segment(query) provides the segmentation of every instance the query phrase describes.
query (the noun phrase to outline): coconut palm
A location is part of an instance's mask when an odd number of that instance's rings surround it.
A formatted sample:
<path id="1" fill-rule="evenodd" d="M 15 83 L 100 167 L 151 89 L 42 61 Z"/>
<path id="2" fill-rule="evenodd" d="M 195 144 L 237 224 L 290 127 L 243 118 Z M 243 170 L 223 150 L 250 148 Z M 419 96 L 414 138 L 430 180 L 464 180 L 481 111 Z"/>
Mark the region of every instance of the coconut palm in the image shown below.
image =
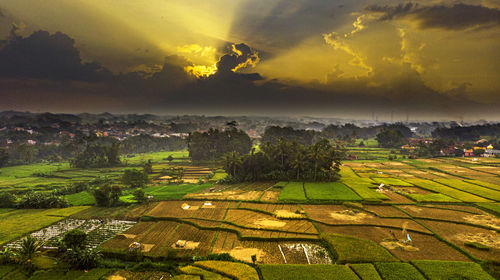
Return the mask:
<path id="1" fill-rule="evenodd" d="M 31 261 L 31 260 L 35 254 L 39 252 L 43 245 L 43 243 L 39 241 L 30 235 L 29 235 L 24 239 L 23 239 L 21 243 L 21 247 L 19 250 L 19 254 L 23 260 L 24 261 Z"/>
<path id="2" fill-rule="evenodd" d="M 298 151 L 293 160 L 291 164 L 293 169 L 296 171 L 297 177 L 297 181 L 299 181 L 301 172 L 305 171 L 306 170 L 308 166 L 307 157 L 304 151 Z"/>
<path id="3" fill-rule="evenodd" d="M 227 153 L 222 157 L 222 161 L 227 170 L 231 170 L 231 174 L 234 179 L 235 177 L 237 168 L 242 166 L 243 161 L 242 158 L 238 152 L 234 151 Z"/>

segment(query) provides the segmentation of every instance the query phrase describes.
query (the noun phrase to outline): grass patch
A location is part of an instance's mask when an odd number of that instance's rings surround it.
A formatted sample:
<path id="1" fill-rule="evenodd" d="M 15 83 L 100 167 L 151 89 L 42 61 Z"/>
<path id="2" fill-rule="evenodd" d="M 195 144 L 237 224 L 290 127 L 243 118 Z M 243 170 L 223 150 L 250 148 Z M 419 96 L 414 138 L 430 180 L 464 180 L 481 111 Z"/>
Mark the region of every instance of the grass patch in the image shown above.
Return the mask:
<path id="1" fill-rule="evenodd" d="M 494 212 L 498 215 L 500 215 L 500 203 L 475 203 L 479 206 L 485 208 Z"/>
<path id="2" fill-rule="evenodd" d="M 95 205 L 96 202 L 94 196 L 88 191 L 84 191 L 77 193 L 68 195 L 64 195 L 69 204 L 74 205 L 72 206 L 91 205 Z"/>
<path id="3" fill-rule="evenodd" d="M 395 178 L 372 178 L 375 182 L 379 184 L 383 183 L 384 185 L 393 186 L 413 186 L 413 185 L 409 183 L 399 179 Z"/>
<path id="4" fill-rule="evenodd" d="M 0 244 L 2 244 L 22 236 L 30 232 L 40 229 L 65 218 L 66 217 L 79 212 L 88 208 L 87 206 L 80 206 L 76 207 L 72 207 L 59 209 L 27 209 L 15 210 L 0 214 Z"/>
<path id="5" fill-rule="evenodd" d="M 307 199 L 305 195 L 302 182 L 288 182 L 281 191 L 279 196 L 279 200 L 282 201 L 306 201 Z"/>
<path id="6" fill-rule="evenodd" d="M 186 267 L 181 267 L 180 269 L 183 273 L 188 274 L 202 275 L 204 280 L 221 280 L 230 279 L 219 274 L 209 271 L 203 269 L 198 267 L 192 266 L 184 266 Z"/>
<path id="7" fill-rule="evenodd" d="M 342 265 L 323 265 L 319 264 L 311 265 L 300 265 L 289 264 L 285 265 L 260 265 L 259 267 L 262 273 L 264 280 L 277 280 L 281 279 L 288 280 L 304 279 L 319 280 L 333 279 L 354 280 L 358 279 L 355 273 L 347 267 Z"/>
<path id="8" fill-rule="evenodd" d="M 444 279 L 457 279 L 480 280 L 493 280 L 494 278 L 484 271 L 479 264 L 471 262 L 442 261 L 435 261 L 422 260 L 418 261 L 412 261 L 413 264 L 425 275 L 427 279 L 433 280 Z"/>
<path id="9" fill-rule="evenodd" d="M 377 269 L 384 280 L 400 280 L 404 279 L 419 280 L 425 280 L 424 276 L 414 267 L 408 263 L 397 263 L 394 262 L 390 263 L 374 263 Z"/>
<path id="10" fill-rule="evenodd" d="M 417 186 L 434 192 L 441 193 L 450 197 L 466 202 L 492 202 L 489 200 L 481 197 L 465 192 L 458 190 L 436 182 L 430 180 L 422 179 L 407 179 L 407 181 L 416 185 Z"/>
<path id="11" fill-rule="evenodd" d="M 143 191 L 148 195 L 152 195 L 154 198 L 154 200 L 160 200 L 181 199 L 185 194 L 197 192 L 212 186 L 209 182 L 204 184 L 181 184 L 179 185 L 175 184 L 156 187 L 152 187 L 144 188 Z"/>
<path id="12" fill-rule="evenodd" d="M 395 257 L 384 247 L 372 241 L 338 234 L 321 234 L 321 238 L 323 239 L 332 247 L 336 254 L 336 261 L 339 263 L 351 263 L 374 262 L 395 262 L 400 261 Z"/>
<path id="13" fill-rule="evenodd" d="M 368 263 L 364 263 L 366 264 L 351 264 L 350 266 L 362 280 L 381 280 L 381 278 L 374 266 L 375 265 Z"/>
<path id="14" fill-rule="evenodd" d="M 305 188 L 308 198 L 312 200 L 324 200 L 345 201 L 343 200 L 352 201 L 358 201 L 363 200 L 356 193 L 345 185 L 339 182 L 330 182 L 326 183 L 305 183 Z"/>
<path id="15" fill-rule="evenodd" d="M 500 201 L 500 192 L 498 191 L 483 187 L 473 184 L 465 182 L 461 180 L 455 179 L 436 179 L 434 180 L 438 182 L 453 188 L 457 189 L 480 196 L 485 198 L 492 199 L 496 201 Z"/>
<path id="16" fill-rule="evenodd" d="M 410 193 L 405 195 L 417 201 L 418 202 L 461 202 L 458 200 L 450 197 L 440 193 L 424 194 L 412 194 Z"/>
<path id="17" fill-rule="evenodd" d="M 355 191 L 359 196 L 365 200 L 370 201 L 374 201 L 386 200 L 390 199 L 386 196 L 374 190 L 373 187 L 374 185 L 362 180 L 358 179 L 350 178 L 346 178 L 348 179 L 342 179 L 342 183 L 343 183 Z"/>
<path id="18" fill-rule="evenodd" d="M 257 271 L 252 267 L 248 265 L 242 263 L 238 263 L 225 261 L 200 261 L 195 263 L 195 265 L 208 270 L 220 272 L 223 274 L 231 276 L 241 280 L 260 280 Z"/>

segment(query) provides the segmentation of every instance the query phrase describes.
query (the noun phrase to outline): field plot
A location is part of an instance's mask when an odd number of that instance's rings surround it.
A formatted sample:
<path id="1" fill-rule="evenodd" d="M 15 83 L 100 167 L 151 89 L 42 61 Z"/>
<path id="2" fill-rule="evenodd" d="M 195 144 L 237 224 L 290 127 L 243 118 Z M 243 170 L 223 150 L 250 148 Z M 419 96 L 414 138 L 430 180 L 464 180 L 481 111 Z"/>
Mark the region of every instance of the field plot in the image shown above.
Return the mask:
<path id="1" fill-rule="evenodd" d="M 376 183 L 381 184 L 383 183 L 384 185 L 393 186 L 408 186 L 410 187 L 414 185 L 399 179 L 395 178 L 372 178 Z"/>
<path id="2" fill-rule="evenodd" d="M 468 179 L 464 180 L 466 182 L 481 186 L 494 190 L 499 191 L 500 193 L 500 185 L 495 184 L 479 180 L 466 180 Z M 499 181 L 500 181 L 500 178 L 495 178 Z"/>
<path id="3" fill-rule="evenodd" d="M 155 200 L 182 199 L 186 194 L 196 192 L 207 188 L 212 185 L 208 183 L 203 184 L 182 184 L 178 185 L 172 184 L 173 185 L 156 186 L 148 187 L 144 189 L 145 194 L 153 196 L 154 201 Z"/>
<path id="4" fill-rule="evenodd" d="M 461 190 L 465 192 L 471 193 L 481 197 L 497 201 L 500 201 L 500 191 L 493 190 L 488 188 L 479 186 L 475 184 L 468 183 L 461 180 L 451 179 L 436 179 L 435 181 L 453 188 Z"/>
<path id="5" fill-rule="evenodd" d="M 441 193 L 447 196 L 466 202 L 491 202 L 491 200 L 486 199 L 469 193 L 458 190 L 436 182 L 430 180 L 420 179 L 408 179 L 409 182 L 417 186 L 434 192 Z"/>
<path id="6" fill-rule="evenodd" d="M 406 240 L 406 236 L 402 230 L 385 228 L 374 226 L 328 226 L 319 224 L 322 233 L 330 233 L 350 236 L 362 239 L 370 240 L 384 247 L 399 259 L 406 261 L 411 260 L 422 259 L 449 260 L 468 261 L 469 259 L 457 250 L 440 241 L 432 235 L 408 231 L 413 242 L 410 244 L 404 244 L 401 240 Z"/>
<path id="7" fill-rule="evenodd" d="M 16 210 L 0 213 L 0 244 L 2 244 L 22 236 L 28 233 L 45 227 L 51 224 L 61 220 L 71 215 L 86 209 L 89 207 L 85 206 L 80 206 L 78 207 L 74 207 L 59 209 L 30 209 Z"/>
<path id="8" fill-rule="evenodd" d="M 448 222 L 422 220 L 423 223 L 445 239 L 457 245 L 477 258 L 484 260 L 492 260 L 497 259 L 500 254 L 500 235 L 496 231 L 465 225 Z M 486 247 L 488 248 L 481 248 Z"/>
<path id="9" fill-rule="evenodd" d="M 104 221 L 96 220 L 86 220 L 66 219 L 34 232 L 30 234 L 38 240 L 44 242 L 44 246 L 49 247 L 57 247 L 59 240 L 63 238 L 64 234 L 68 231 L 74 229 L 79 229 L 87 233 L 87 237 L 84 246 L 91 249 L 97 248 L 102 243 L 108 239 L 132 227 L 136 223 L 131 221 L 109 220 Z M 19 239 L 6 245 L 13 248 L 19 248 L 23 239 Z"/>
<path id="10" fill-rule="evenodd" d="M 354 272 L 347 267 L 342 265 L 260 265 L 259 267 L 262 272 L 264 280 L 282 280 L 280 279 L 289 280 L 303 279 L 320 280 L 336 279 L 349 280 L 355 280 L 359 279 Z"/>
<path id="11" fill-rule="evenodd" d="M 383 194 L 380 193 L 373 189 L 374 185 L 365 181 L 359 180 L 354 178 L 350 178 L 346 179 L 342 178 L 341 182 L 343 183 L 356 192 L 363 200 L 372 201 L 389 200 L 389 198 Z"/>
<path id="12" fill-rule="evenodd" d="M 140 218 L 144 213 L 150 211 L 157 203 L 146 203 L 139 206 L 135 205 L 122 206 L 118 207 L 99 207 L 95 206 L 91 207 L 87 206 L 79 206 L 85 209 L 70 216 L 73 218 L 78 219 L 99 219 L 110 218 L 122 220 L 136 220 Z"/>
<path id="13" fill-rule="evenodd" d="M 408 206 L 398 206 L 409 214 L 414 217 L 448 221 L 452 221 L 462 223 L 468 223 L 483 226 L 489 227 L 495 229 L 500 229 L 500 219 L 483 211 L 477 210 L 473 213 L 467 211 L 455 209 L 456 210 L 448 209 L 442 209 L 431 207 L 422 207 L 414 205 Z"/>
<path id="14" fill-rule="evenodd" d="M 205 201 L 164 201 L 157 203 L 159 204 L 146 214 L 157 218 L 200 218 L 214 220 L 218 221 L 222 220 L 224 214 L 230 202 L 216 201 L 211 202 Z"/>
<path id="15" fill-rule="evenodd" d="M 186 194 L 184 198 L 202 199 L 221 200 L 232 200 L 253 201 L 257 201 L 264 196 L 264 192 L 270 190 L 274 186 L 274 182 L 255 182 L 251 183 L 244 183 L 224 185 L 218 185 L 210 186 L 209 188 L 198 191 L 198 192 Z M 276 200 L 277 194 L 273 194 L 268 192 L 266 199 L 271 200 Z"/>
<path id="16" fill-rule="evenodd" d="M 399 261 L 387 249 L 376 243 L 369 240 L 356 238 L 355 237 L 337 234 L 322 234 L 321 237 L 334 249 L 336 256 L 336 261 L 340 263 L 352 263 L 369 262 L 392 261 Z"/>
<path id="17" fill-rule="evenodd" d="M 495 213 L 498 218 L 500 215 L 500 203 L 477 203 L 478 206 L 482 207 L 491 211 Z"/>
<path id="18" fill-rule="evenodd" d="M 233 223 L 237 225 L 249 228 L 262 229 L 271 229 L 290 232 L 297 233 L 302 233 L 317 234 L 316 230 L 311 222 L 306 220 L 299 220 L 279 219 L 274 216 L 247 210 L 230 209 L 226 214 L 225 221 Z"/>
<path id="19" fill-rule="evenodd" d="M 425 280 L 425 277 L 414 267 L 408 263 L 374 263 L 377 269 L 381 275 L 383 279 L 388 280 L 399 280 L 404 279 L 421 280 Z"/>
<path id="20" fill-rule="evenodd" d="M 311 183 L 305 182 L 304 186 L 306 193 L 306 198 L 313 200 L 320 200 L 343 201 L 358 201 L 362 200 L 356 193 L 345 185 L 339 182 L 319 183 Z"/>
<path id="21" fill-rule="evenodd" d="M 429 261 L 424 260 L 420 261 L 413 261 L 412 264 L 420 270 L 424 274 L 426 278 L 431 280 L 446 279 L 459 279 L 482 280 L 493 280 L 494 278 L 484 271 L 479 264 L 470 262 L 461 262 L 439 261 Z"/>
<path id="22" fill-rule="evenodd" d="M 279 200 L 282 201 L 306 201 L 307 199 L 304 192 L 303 183 L 301 182 L 290 182 L 285 184 L 279 196 Z"/>
<path id="23" fill-rule="evenodd" d="M 373 264 L 369 263 L 365 263 L 361 264 L 350 264 L 351 269 L 363 280 L 382 280 L 379 275 Z"/>
<path id="24" fill-rule="evenodd" d="M 208 269 L 208 270 L 221 272 L 228 275 L 232 276 L 236 279 L 247 280 L 260 280 L 257 271 L 252 267 L 242 263 L 238 263 L 221 261 L 197 261 L 194 265 L 199 267 Z"/>

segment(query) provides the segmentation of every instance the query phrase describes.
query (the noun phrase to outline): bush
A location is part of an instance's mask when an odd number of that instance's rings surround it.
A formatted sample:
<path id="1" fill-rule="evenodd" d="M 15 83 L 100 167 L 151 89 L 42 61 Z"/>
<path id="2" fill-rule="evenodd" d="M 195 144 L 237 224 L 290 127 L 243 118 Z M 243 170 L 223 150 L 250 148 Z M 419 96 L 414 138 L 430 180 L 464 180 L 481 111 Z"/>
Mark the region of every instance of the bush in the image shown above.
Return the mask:
<path id="1" fill-rule="evenodd" d="M 144 202 L 146 199 L 144 191 L 141 189 L 136 189 L 133 193 L 134 199 L 138 202 Z"/>
<path id="2" fill-rule="evenodd" d="M 131 187 L 132 188 L 137 188 L 144 187 L 148 182 L 149 181 L 147 173 L 144 172 L 136 169 L 128 169 L 126 170 L 125 170 L 121 178 L 121 182 L 125 185 L 127 185 Z"/>
<path id="3" fill-rule="evenodd" d="M 100 253 L 96 250 L 91 250 L 75 247 L 67 251 L 66 251 L 62 257 L 62 260 L 68 263 L 72 268 L 77 269 L 90 269 L 98 266 L 101 258 Z"/>
<path id="4" fill-rule="evenodd" d="M 18 208 L 36 208 L 34 209 L 43 208 L 64 208 L 69 206 L 67 201 L 63 198 L 53 193 L 48 194 L 40 192 L 29 192 L 17 205 Z"/>
<path id="5" fill-rule="evenodd" d="M 73 229 L 67 232 L 66 232 L 63 238 L 63 243 L 69 248 L 77 248 L 75 247 L 81 248 L 87 237 L 87 234 L 83 231 L 79 229 Z"/>
<path id="6" fill-rule="evenodd" d="M 221 254 L 210 254 L 208 255 L 203 259 L 210 260 L 229 261 L 235 261 L 235 259 L 228 253 L 223 253 Z"/>
<path id="7" fill-rule="evenodd" d="M 2 191 L 4 192 L 0 192 L 0 208 L 14 208 L 16 205 L 16 197 L 12 194 L 8 192 Z"/>

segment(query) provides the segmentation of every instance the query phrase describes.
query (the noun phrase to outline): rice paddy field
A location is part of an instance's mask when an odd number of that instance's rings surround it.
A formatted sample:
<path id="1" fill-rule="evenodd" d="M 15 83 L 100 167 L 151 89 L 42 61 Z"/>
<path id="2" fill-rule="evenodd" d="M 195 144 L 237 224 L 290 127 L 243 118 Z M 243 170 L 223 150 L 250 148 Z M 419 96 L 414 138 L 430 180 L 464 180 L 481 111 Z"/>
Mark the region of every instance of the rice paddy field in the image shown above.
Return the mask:
<path id="1" fill-rule="evenodd" d="M 341 169 L 341 179 L 336 182 L 254 182 L 234 184 L 218 184 L 212 180 L 204 183 L 168 183 L 156 179 L 143 190 L 152 197 L 150 202 L 109 208 L 95 207 L 92 195 L 89 191 L 65 196 L 72 205 L 82 205 L 61 209 L 0 209 L 0 245 L 6 245 L 28 234 L 39 236 L 41 232 L 63 231 L 59 225 L 82 223 L 89 224 L 96 220 L 123 221 L 127 226 L 103 236 L 96 244 L 103 254 L 128 254 L 131 244 L 138 243 L 143 255 L 154 260 L 175 258 L 184 262 L 174 279 L 485 279 L 498 279 L 498 269 L 487 265 L 500 259 L 500 159 L 482 159 L 454 158 L 345 161 Z M 65 164 L 39 164 L 28 167 L 0 168 L 0 187 L 6 190 L 47 188 L 36 184 L 36 180 L 54 180 L 53 184 L 105 174 L 119 177 L 120 169 L 76 171 Z M 124 277 L 128 279 L 159 279 L 170 275 L 154 271 L 135 272 L 115 269 L 103 269 L 87 274 L 66 271 L 38 272 L 32 279 L 70 278 L 83 279 L 105 279 L 101 277 Z M 0 266 L 0 279 L 23 279 L 18 267 Z M 216 168 L 199 166 L 188 170 L 193 180 L 210 172 L 224 174 Z M 151 155 L 155 175 L 171 164 L 164 161 L 166 154 Z M 226 253 L 239 262 L 199 261 L 204 256 Z M 145 155 L 127 158 L 135 164 L 146 161 Z M 53 178 L 31 176 L 36 172 L 56 174 Z M 122 201 L 132 202 L 130 193 L 124 193 Z M 186 165 L 179 152 L 179 165 Z"/>

